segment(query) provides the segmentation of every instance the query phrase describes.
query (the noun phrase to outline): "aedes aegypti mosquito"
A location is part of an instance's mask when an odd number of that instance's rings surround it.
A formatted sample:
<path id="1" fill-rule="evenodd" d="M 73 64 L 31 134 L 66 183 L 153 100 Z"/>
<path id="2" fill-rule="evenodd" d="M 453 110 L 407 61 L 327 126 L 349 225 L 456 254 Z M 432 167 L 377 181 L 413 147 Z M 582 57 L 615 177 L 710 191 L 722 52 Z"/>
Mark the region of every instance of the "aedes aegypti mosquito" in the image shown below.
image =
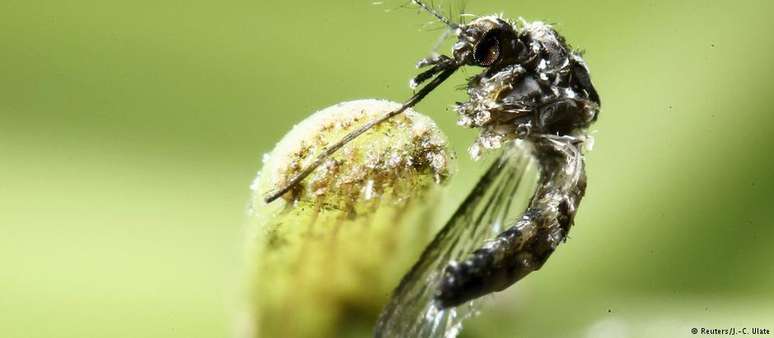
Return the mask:
<path id="1" fill-rule="evenodd" d="M 417 68 L 428 68 L 412 80 L 413 86 L 427 82 L 398 109 L 366 124 L 325 149 L 312 164 L 265 197 L 267 203 L 285 194 L 340 148 L 372 127 L 412 107 L 463 66 L 480 67 L 483 71 L 467 80 L 468 101 L 456 104 L 460 125 L 482 130 L 470 153 L 476 158 L 481 149 L 503 148 L 501 154 L 442 230 L 436 236 L 412 268 L 403 278 L 378 320 L 375 337 L 431 337 L 440 335 L 455 319 L 454 308 L 487 294 L 504 289 L 542 266 L 560 243 L 566 239 L 586 187 L 582 146 L 586 139 L 586 128 L 598 118 L 600 99 L 590 80 L 588 68 L 580 54 L 569 47 L 562 36 L 549 25 L 539 22 L 513 22 L 499 16 L 478 17 L 466 24 L 454 22 L 433 7 L 419 0 L 412 1 L 444 24 L 458 37 L 450 56 L 436 55 L 418 61 Z M 519 215 L 510 215 L 510 203 L 532 161 L 536 164 L 539 178 L 527 208 Z"/>

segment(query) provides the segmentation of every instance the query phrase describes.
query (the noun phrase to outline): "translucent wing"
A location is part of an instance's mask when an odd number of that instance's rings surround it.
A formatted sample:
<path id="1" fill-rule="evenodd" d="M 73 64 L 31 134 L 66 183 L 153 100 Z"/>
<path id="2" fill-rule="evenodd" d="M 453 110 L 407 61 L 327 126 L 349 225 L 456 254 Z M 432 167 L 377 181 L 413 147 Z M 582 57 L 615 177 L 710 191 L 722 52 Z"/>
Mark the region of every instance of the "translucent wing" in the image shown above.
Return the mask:
<path id="1" fill-rule="evenodd" d="M 438 337 L 453 338 L 461 328 L 461 321 L 475 313 L 477 308 L 476 301 L 466 303 L 455 308 L 441 309 L 434 302 L 439 278 L 445 266 L 452 261 L 459 261 L 481 246 L 486 240 L 492 238 L 520 216 L 531 196 L 537 174 L 527 175 L 534 172 L 531 154 L 519 143 L 511 143 L 491 166 L 448 222 L 424 251 L 419 260 L 403 278 L 388 304 L 381 313 L 375 332 L 376 338 L 409 337 Z"/>

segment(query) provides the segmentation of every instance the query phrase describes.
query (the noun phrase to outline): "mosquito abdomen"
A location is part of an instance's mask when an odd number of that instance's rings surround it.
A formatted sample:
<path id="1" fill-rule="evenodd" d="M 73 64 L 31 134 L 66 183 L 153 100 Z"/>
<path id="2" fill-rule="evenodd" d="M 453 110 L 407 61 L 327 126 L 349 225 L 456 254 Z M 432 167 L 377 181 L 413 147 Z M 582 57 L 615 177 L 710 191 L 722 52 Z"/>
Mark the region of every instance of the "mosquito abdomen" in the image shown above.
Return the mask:
<path id="1" fill-rule="evenodd" d="M 576 210 L 585 191 L 586 182 L 581 153 L 575 144 L 551 138 L 535 140 L 535 156 L 539 161 L 540 180 L 529 207 L 520 219 L 494 239 L 475 251 L 463 261 L 450 263 L 444 270 L 435 299 L 443 309 L 456 306 L 490 293 L 503 290 L 542 266 L 558 246 L 566 237 L 573 222 Z"/>

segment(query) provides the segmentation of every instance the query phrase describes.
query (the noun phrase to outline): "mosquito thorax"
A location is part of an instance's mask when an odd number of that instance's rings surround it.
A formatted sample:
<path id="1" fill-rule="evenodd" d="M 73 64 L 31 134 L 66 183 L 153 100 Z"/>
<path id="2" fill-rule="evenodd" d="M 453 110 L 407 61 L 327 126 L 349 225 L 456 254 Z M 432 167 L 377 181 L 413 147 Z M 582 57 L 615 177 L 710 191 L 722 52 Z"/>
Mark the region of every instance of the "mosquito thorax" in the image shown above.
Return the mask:
<path id="1" fill-rule="evenodd" d="M 458 40 L 451 49 L 456 63 L 460 65 L 483 67 L 482 71 L 468 80 L 468 101 L 457 104 L 456 109 L 460 116 L 458 124 L 462 126 L 481 129 L 481 134 L 471 149 L 471 154 L 476 158 L 481 149 L 498 148 L 509 140 L 526 138 L 536 134 L 571 135 L 586 128 L 596 119 L 599 108 L 599 98 L 591 83 L 587 66 L 580 54 L 569 47 L 562 36 L 551 26 L 539 21 L 514 23 L 498 16 L 484 16 L 456 29 Z"/>

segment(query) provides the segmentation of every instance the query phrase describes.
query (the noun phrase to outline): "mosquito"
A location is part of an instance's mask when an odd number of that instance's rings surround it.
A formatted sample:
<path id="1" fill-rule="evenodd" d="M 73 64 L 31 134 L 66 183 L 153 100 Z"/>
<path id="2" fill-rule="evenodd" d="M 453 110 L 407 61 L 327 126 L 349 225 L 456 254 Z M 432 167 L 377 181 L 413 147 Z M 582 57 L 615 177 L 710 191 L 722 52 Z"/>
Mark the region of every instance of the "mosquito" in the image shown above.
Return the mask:
<path id="1" fill-rule="evenodd" d="M 586 187 L 583 148 L 588 138 L 586 130 L 599 117 L 600 99 L 591 81 L 587 65 L 578 51 L 573 50 L 553 27 L 542 22 L 512 21 L 497 15 L 476 17 L 468 23 L 453 22 L 434 7 L 420 0 L 412 0 L 416 5 L 436 18 L 456 36 L 450 55 L 435 54 L 420 60 L 416 67 L 425 69 L 411 80 L 412 87 L 426 83 L 399 108 L 363 125 L 328 147 L 307 167 L 264 197 L 267 203 L 283 196 L 341 147 L 373 127 L 415 105 L 462 67 L 476 67 L 482 71 L 467 80 L 468 101 L 455 104 L 461 126 L 480 129 L 480 134 L 471 147 L 471 155 L 476 158 L 483 149 L 501 149 L 500 154 L 448 222 L 425 249 L 418 261 L 402 279 L 380 316 L 375 329 L 375 337 L 428 337 L 453 336 L 456 311 L 465 311 L 465 304 L 487 294 L 503 290 L 542 266 L 560 243 L 566 240 Z M 538 179 L 526 208 L 513 215 L 510 206 L 531 165 L 536 168 Z"/>

